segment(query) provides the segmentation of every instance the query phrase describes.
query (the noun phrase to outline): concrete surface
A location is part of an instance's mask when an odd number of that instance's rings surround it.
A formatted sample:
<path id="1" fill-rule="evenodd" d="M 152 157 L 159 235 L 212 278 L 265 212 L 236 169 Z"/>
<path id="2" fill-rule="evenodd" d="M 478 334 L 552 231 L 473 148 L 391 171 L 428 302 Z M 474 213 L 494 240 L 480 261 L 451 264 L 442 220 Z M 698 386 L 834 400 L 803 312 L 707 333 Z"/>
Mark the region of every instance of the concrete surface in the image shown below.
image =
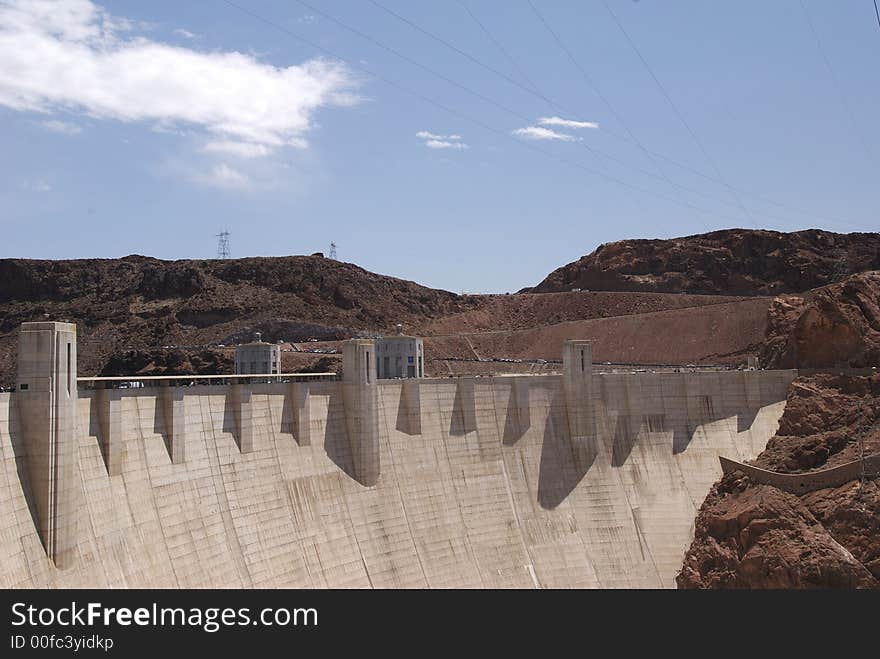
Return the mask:
<path id="1" fill-rule="evenodd" d="M 867 478 L 874 478 L 880 475 L 880 455 L 870 455 L 861 460 L 855 460 L 833 467 L 801 473 L 786 473 L 771 471 L 720 456 L 720 463 L 724 474 L 740 471 L 755 483 L 770 485 L 787 492 L 799 495 L 821 489 L 838 487 L 848 482 L 860 479 L 863 475 Z"/>
<path id="2" fill-rule="evenodd" d="M 753 458 L 775 432 L 793 371 L 591 374 L 589 383 L 565 384 L 570 375 L 421 380 L 413 384 L 395 381 L 276 383 L 115 390 L 110 394 L 82 389 L 77 400 L 72 485 L 67 514 L 78 523 L 69 560 L 57 567 L 42 544 L 34 501 L 42 486 L 29 476 L 21 392 L 0 394 L 0 587 L 665 587 L 670 587 L 693 533 L 693 519 L 711 484 L 720 476 L 719 455 L 743 461 Z M 352 348 L 368 379 L 369 342 Z"/>

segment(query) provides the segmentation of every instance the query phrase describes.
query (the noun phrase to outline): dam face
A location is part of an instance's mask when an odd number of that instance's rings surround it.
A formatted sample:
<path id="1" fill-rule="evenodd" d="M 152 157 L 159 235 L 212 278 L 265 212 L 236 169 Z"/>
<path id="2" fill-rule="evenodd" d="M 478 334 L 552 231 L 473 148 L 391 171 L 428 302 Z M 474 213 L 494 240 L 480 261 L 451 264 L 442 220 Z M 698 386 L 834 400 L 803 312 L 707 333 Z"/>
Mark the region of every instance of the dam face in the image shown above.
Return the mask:
<path id="1" fill-rule="evenodd" d="M 719 455 L 742 461 L 755 457 L 776 430 L 794 371 L 593 374 L 588 363 L 578 368 L 577 345 L 568 352 L 565 375 L 404 380 L 358 380 L 79 391 L 75 403 L 74 458 L 59 491 L 74 490 L 59 528 L 75 530 L 61 565 L 47 552 L 30 472 L 27 429 L 19 392 L 0 394 L 0 587 L 400 587 L 404 588 L 671 587 L 693 533 L 693 519 L 711 484 L 720 477 Z M 362 342 L 357 358 L 369 360 L 369 345 Z"/>

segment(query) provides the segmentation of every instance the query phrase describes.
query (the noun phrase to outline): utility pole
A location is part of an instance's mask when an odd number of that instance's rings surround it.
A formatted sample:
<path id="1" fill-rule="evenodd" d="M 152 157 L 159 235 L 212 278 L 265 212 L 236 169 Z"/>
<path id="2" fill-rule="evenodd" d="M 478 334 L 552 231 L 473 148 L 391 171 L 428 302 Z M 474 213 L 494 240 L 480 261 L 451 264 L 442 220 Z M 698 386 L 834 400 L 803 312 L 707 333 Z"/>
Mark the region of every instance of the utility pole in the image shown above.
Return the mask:
<path id="1" fill-rule="evenodd" d="M 216 235 L 218 239 L 217 258 L 220 259 L 230 259 L 230 251 L 229 238 L 230 234 L 227 229 Z"/>

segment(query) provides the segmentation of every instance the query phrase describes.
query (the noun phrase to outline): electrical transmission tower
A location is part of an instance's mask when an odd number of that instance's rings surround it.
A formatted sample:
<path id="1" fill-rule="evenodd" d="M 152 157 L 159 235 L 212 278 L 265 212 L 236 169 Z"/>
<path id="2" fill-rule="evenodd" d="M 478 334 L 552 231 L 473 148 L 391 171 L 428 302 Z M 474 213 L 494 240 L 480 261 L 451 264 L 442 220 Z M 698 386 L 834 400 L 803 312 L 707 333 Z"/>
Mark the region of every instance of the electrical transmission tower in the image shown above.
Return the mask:
<path id="1" fill-rule="evenodd" d="M 218 239 L 217 258 L 220 259 L 226 259 L 230 258 L 229 232 L 224 230 L 217 235 Z"/>
<path id="2" fill-rule="evenodd" d="M 330 244 L 329 251 L 329 258 L 333 260 L 337 260 L 337 246 L 335 242 L 331 242 Z"/>

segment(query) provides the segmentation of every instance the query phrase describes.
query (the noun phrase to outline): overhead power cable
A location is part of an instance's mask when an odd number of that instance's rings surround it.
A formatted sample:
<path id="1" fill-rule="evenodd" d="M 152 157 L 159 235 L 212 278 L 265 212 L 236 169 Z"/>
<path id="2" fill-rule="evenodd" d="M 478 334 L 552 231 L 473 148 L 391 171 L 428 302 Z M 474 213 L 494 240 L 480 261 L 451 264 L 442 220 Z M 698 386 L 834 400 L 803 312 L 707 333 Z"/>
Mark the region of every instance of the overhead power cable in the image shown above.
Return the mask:
<path id="1" fill-rule="evenodd" d="M 842 229 L 850 227 L 852 223 L 840 219 L 827 216 L 779 202 L 766 196 L 731 185 L 726 181 L 684 164 L 666 155 L 645 147 L 647 153 L 668 163 L 690 174 L 700 177 L 709 182 L 723 186 L 732 192 L 751 197 L 790 213 L 813 218 L 836 226 Z M 564 107 L 557 101 L 546 96 L 525 73 L 513 56 L 474 13 L 464 0 L 456 0 L 486 36 L 499 50 L 531 88 L 520 87 L 547 102 L 548 106 L 561 113 L 575 117 L 579 114 Z M 617 139 L 631 143 L 632 140 L 604 127 L 602 131 Z M 443 44 L 447 43 L 435 35 L 429 35 Z M 458 53 L 460 49 L 451 44 L 446 44 Z M 613 159 L 614 158 L 598 150 L 599 155 Z M 777 216 L 769 216 L 779 219 L 786 220 Z"/>
<path id="2" fill-rule="evenodd" d="M 532 118 L 475 90 L 386 44 L 357 28 L 303 0 L 295 0 L 298 4 L 330 21 L 378 47 L 456 87 L 528 124 L 532 122 Z M 651 178 L 658 179 L 680 190 L 706 198 L 723 205 L 736 206 L 714 195 L 682 185 L 644 169 L 626 162 L 617 157 L 599 150 L 584 142 L 576 142 L 576 144 L 586 149 L 595 156 L 602 157 L 611 160 Z M 613 179 L 617 181 L 621 180 L 597 171 L 595 175 Z M 788 219 L 765 213 L 766 217 L 783 221 Z M 700 209 L 692 204 L 682 201 L 682 203 L 693 209 Z M 735 222 L 739 221 L 727 216 Z M 713 213 L 701 210 L 700 212 Z"/>
<path id="3" fill-rule="evenodd" d="M 848 116 L 853 133 L 856 138 L 861 144 L 867 154 L 869 159 L 873 162 L 873 153 L 868 143 L 863 134 L 859 129 L 851 107 L 844 93 L 839 79 L 833 67 L 805 4 L 803 0 L 799 1 L 807 23 L 839 97 L 842 105 Z"/>
<path id="4" fill-rule="evenodd" d="M 540 12 L 531 0 L 527 0 L 532 11 L 551 35 L 559 47 L 581 74 L 587 84 L 602 102 L 617 121 L 625 130 L 631 142 L 635 144 L 642 153 L 650 160 L 652 164 L 661 174 L 661 178 L 670 184 L 674 185 L 659 165 L 650 154 L 644 144 L 640 141 L 608 99 L 601 91 L 591 77 Z"/>
<path id="5" fill-rule="evenodd" d="M 392 47 L 387 45 L 336 17 L 312 5 L 304 0 L 296 0 L 300 5 L 364 39 L 411 64 L 484 101 L 510 114 L 525 123 L 531 123 L 533 119 L 469 87 L 458 82 Z M 658 174 L 632 164 L 622 159 L 579 140 L 576 144 L 589 151 L 592 155 L 606 159 L 637 172 L 645 176 L 659 180 L 676 189 L 696 195 L 730 207 L 738 206 L 713 194 L 674 182 L 662 170 L 648 155 L 660 173 Z M 440 37 L 424 29 L 374 0 L 370 0 L 374 5 L 422 33 L 427 35 L 465 57 L 526 91 L 531 91 L 505 74 L 486 64 Z M 568 112 L 539 92 L 535 92 L 552 107 Z M 764 212 L 764 217 L 784 222 L 791 220 Z M 645 147 L 632 134 L 632 140 L 647 154 Z"/>
<path id="6" fill-rule="evenodd" d="M 537 86 L 518 64 L 516 60 L 503 45 L 498 39 L 497 40 L 484 24 L 472 11 L 465 0 L 457 0 L 458 3 L 492 43 L 504 56 L 519 75 L 528 85 L 531 89 L 533 94 L 542 98 L 552 107 L 555 105 L 548 100 L 540 91 Z"/>
<path id="7" fill-rule="evenodd" d="M 607 11 L 657 86 L 679 120 L 688 132 L 719 180 L 725 180 L 717 164 L 708 151 L 705 146 L 657 76 L 652 68 L 609 5 L 607 0 L 602 0 Z M 738 196 L 734 194 L 734 198 L 745 215 L 751 219 L 750 213 Z"/>
<path id="8" fill-rule="evenodd" d="M 231 0 L 221 0 L 227 5 L 308 45 L 313 48 L 345 63 L 353 69 L 359 70 L 406 94 L 410 95 L 496 135 L 511 139 L 520 146 L 542 154 L 641 194 L 649 195 L 692 210 L 737 222 L 737 218 L 700 207 L 687 201 L 677 199 L 633 184 L 611 175 L 593 169 L 578 161 L 565 157 L 534 144 L 514 138 L 509 134 L 461 112 L 439 101 L 407 87 L 376 72 L 359 63 L 354 62 L 311 40 Z M 527 122 L 532 120 L 517 112 L 421 63 L 308 3 L 303 0 L 296 0 L 299 4 L 365 39 L 377 46 L 451 84 Z M 711 199 L 725 205 L 733 205 L 728 202 L 703 192 L 672 183 L 676 187 Z M 641 169 L 635 168 L 647 176 L 658 176 Z M 768 217 L 788 221 L 784 218 L 764 213 Z M 601 154 L 613 160 L 619 160 L 607 154 Z M 596 151 L 584 144 L 591 151 Z"/>
<path id="9" fill-rule="evenodd" d="M 609 102 L 594 85 L 591 78 L 575 59 L 532 3 L 528 1 L 533 10 L 579 69 L 618 121 L 629 133 L 630 137 L 624 137 L 605 128 L 603 132 L 636 145 L 650 160 L 659 174 L 637 166 L 584 142 L 576 142 L 595 156 L 601 157 L 646 176 L 661 181 L 674 188 L 708 199 L 726 206 L 744 210 L 740 201 L 732 203 L 717 196 L 672 181 L 653 158 L 656 157 L 707 180 L 725 187 L 732 191 L 752 196 L 787 212 L 810 216 L 841 227 L 850 223 L 782 204 L 764 196 L 745 191 L 727 184 L 722 177 L 714 178 L 663 155 L 648 149 L 635 136 Z M 296 0 L 300 5 L 411 64 L 480 99 L 516 117 L 521 121 L 531 123 L 532 119 L 441 73 L 367 34 L 303 0 Z M 544 95 L 532 82 L 532 88 L 527 87 L 476 57 L 385 6 L 375 0 L 370 1 L 378 8 L 517 87 L 540 98 L 556 111 L 573 116 L 580 116 Z M 783 222 L 791 222 L 790 218 L 781 217 L 767 212 L 759 211 L 760 216 Z"/>
<path id="10" fill-rule="evenodd" d="M 618 121 L 629 133 L 629 138 L 604 127 L 603 132 L 615 138 L 635 145 L 646 154 L 660 175 L 650 172 L 594 147 L 581 143 L 594 154 L 685 191 L 706 197 L 749 213 L 736 194 L 748 196 L 792 214 L 810 217 L 832 224 L 842 229 L 851 227 L 852 223 L 779 202 L 769 197 L 729 184 L 715 166 L 716 177 L 682 163 L 666 155 L 648 148 L 635 137 L 619 115 L 601 93 L 552 28 L 529 0 L 532 10 L 543 23 L 562 49 L 579 69 Z M 477 17 L 463 0 L 457 0 L 482 31 L 496 46 L 527 84 L 524 85 L 447 40 L 385 6 L 376 0 L 369 0 L 373 5 L 435 41 L 522 90 L 542 100 L 557 112 L 568 115 L 572 118 L 581 117 L 580 113 L 572 111 L 546 95 L 525 73 L 510 53 Z M 722 201 L 716 196 L 674 183 L 652 158 L 658 158 L 682 170 L 728 189 L 733 195 L 735 202 Z M 334 23 L 341 24 L 338 19 L 318 10 L 304 2 L 299 2 L 304 6 L 323 15 Z M 762 216 L 787 222 L 791 219 L 758 211 Z M 698 144 L 705 153 L 705 148 L 697 137 Z M 714 166 L 714 161 L 708 157 L 710 164 Z M 686 129 L 693 133 L 687 124 Z"/>
<path id="11" fill-rule="evenodd" d="M 476 64 L 521 89 L 539 97 L 555 112 L 569 115 L 573 119 L 577 114 L 563 108 L 549 98 L 529 79 L 503 47 L 491 35 L 485 27 L 470 10 L 463 0 L 459 0 L 459 3 L 490 39 L 514 65 L 514 67 L 527 82 L 529 87 L 524 86 L 502 72 L 480 60 L 439 36 L 385 6 L 376 0 L 369 0 L 373 5 L 421 33 L 438 42 Z M 651 173 L 584 143 L 578 144 L 588 149 L 593 155 L 598 155 L 652 177 L 658 178 L 672 187 L 677 187 L 663 170 L 642 145 L 638 145 L 645 156 L 649 159 L 658 174 Z M 531 118 L 523 118 L 527 123 L 531 123 Z"/>
<path id="12" fill-rule="evenodd" d="M 359 63 L 354 62 L 323 46 L 231 0 L 221 0 L 227 5 L 255 19 L 284 33 L 321 52 L 347 64 L 350 68 L 358 70 L 406 94 L 410 95 L 496 135 L 509 139 L 520 146 L 564 163 L 638 193 L 652 196 L 695 211 L 736 222 L 736 218 L 703 208 L 686 201 L 682 201 L 664 194 L 638 186 L 618 178 L 593 169 L 576 160 L 571 159 L 532 143 L 516 139 L 507 133 L 412 89 L 382 75 Z M 313 9 L 309 4 L 299 2 L 308 8 Z M 327 15 L 317 10 L 322 15 Z"/>

